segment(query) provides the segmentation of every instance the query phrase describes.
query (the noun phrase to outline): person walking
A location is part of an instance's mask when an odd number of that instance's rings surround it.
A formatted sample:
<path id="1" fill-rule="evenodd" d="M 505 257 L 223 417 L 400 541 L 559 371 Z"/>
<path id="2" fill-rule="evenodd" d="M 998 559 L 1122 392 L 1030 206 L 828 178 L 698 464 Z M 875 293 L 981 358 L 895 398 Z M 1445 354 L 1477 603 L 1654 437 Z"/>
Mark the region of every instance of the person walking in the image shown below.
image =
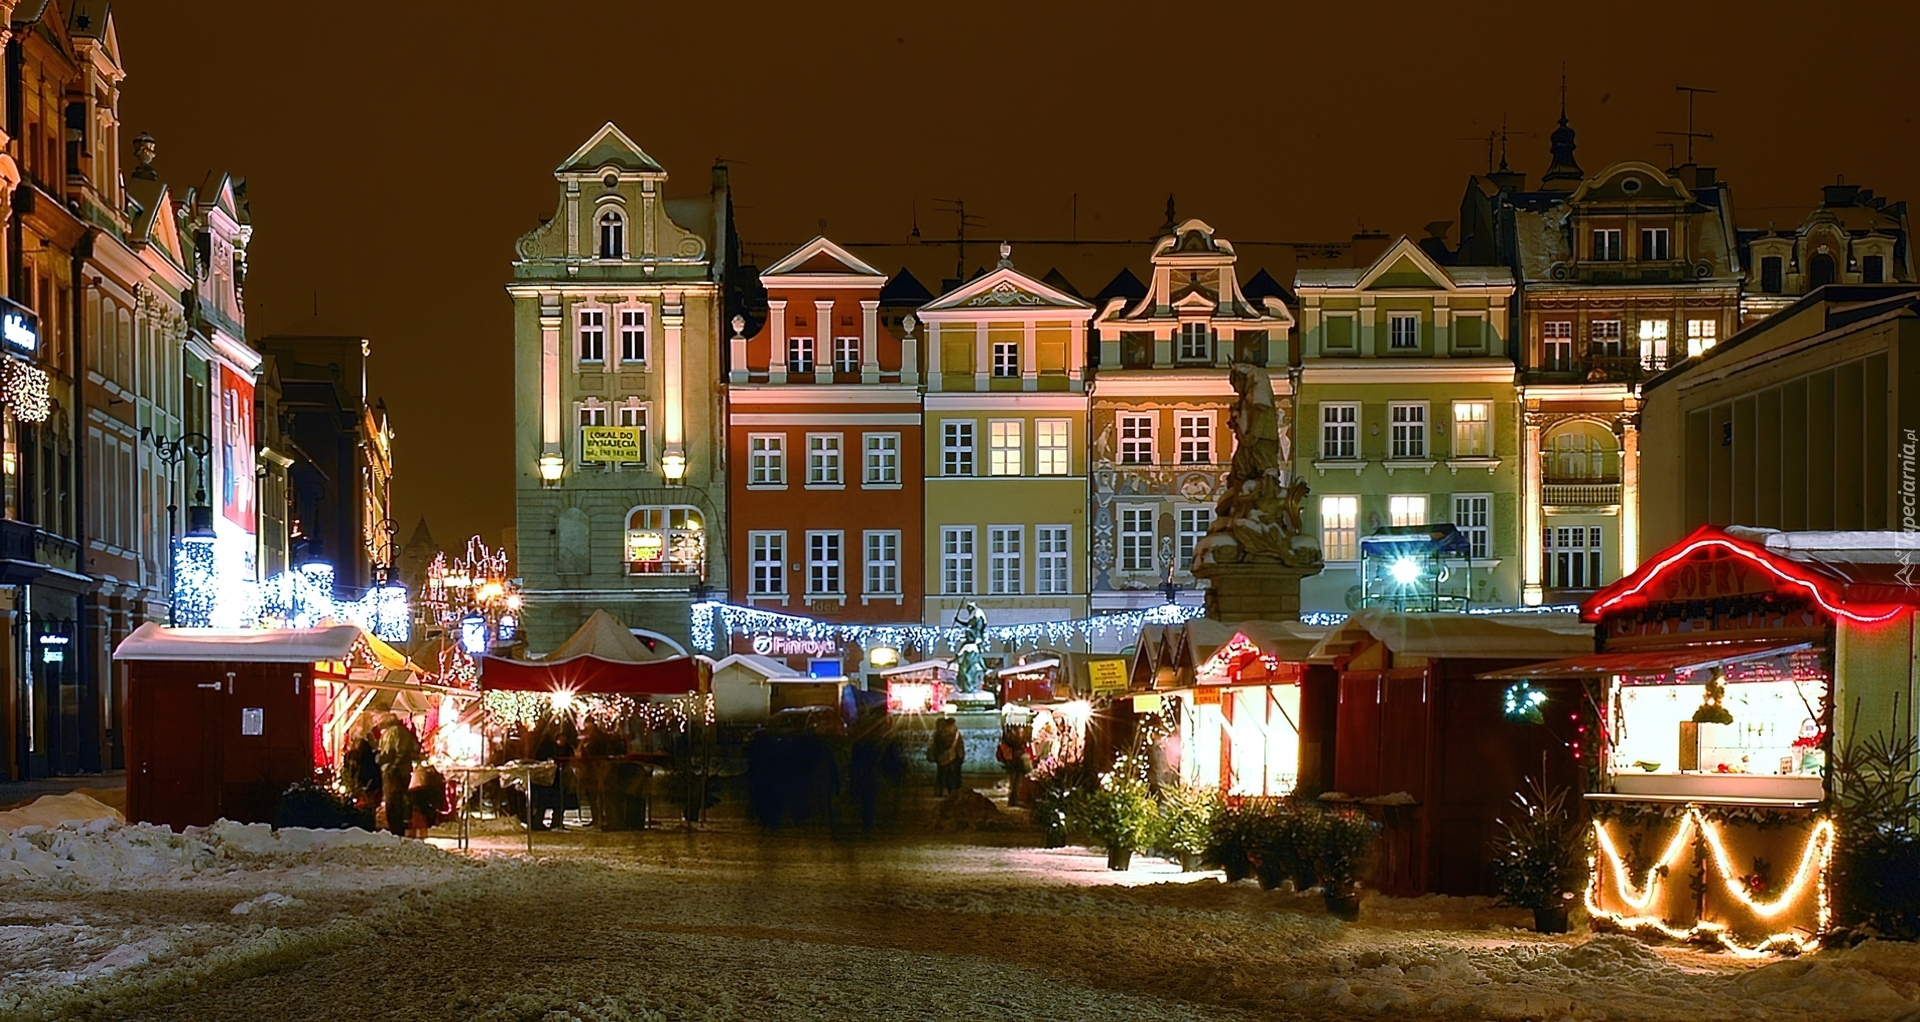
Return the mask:
<path id="1" fill-rule="evenodd" d="M 996 751 L 996 758 L 1009 777 L 1007 803 L 1010 808 L 1020 805 L 1024 798 L 1022 789 L 1033 762 L 1029 726 L 1007 723 L 1003 728 L 1001 738 Z"/>
<path id="2" fill-rule="evenodd" d="M 944 717 L 937 724 L 930 743 L 928 756 L 936 765 L 936 793 L 941 796 L 957 793 L 961 787 L 965 753 L 964 740 L 954 718 Z"/>
<path id="3" fill-rule="evenodd" d="M 408 801 L 408 791 L 414 767 L 421 758 L 421 747 L 413 731 L 395 715 L 389 713 L 382 720 L 379 726 L 376 752 L 386 813 L 386 829 L 392 834 L 405 836 L 411 817 Z"/>

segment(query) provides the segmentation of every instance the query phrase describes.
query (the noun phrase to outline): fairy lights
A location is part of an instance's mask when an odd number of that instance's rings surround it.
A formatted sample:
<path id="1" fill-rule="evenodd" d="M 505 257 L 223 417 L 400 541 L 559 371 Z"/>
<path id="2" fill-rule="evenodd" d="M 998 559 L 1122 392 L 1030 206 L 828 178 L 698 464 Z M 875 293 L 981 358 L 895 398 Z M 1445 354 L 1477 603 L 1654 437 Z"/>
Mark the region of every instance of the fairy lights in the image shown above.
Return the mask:
<path id="1" fill-rule="evenodd" d="M 691 605 L 691 636 L 696 648 L 711 652 L 730 645 L 734 635 L 770 633 L 808 639 L 829 639 L 859 645 L 863 650 L 882 645 L 896 649 L 911 647 L 931 652 L 943 645 L 955 648 L 966 636 L 966 629 L 957 626 L 844 624 L 713 601 L 704 601 Z M 1132 640 L 1144 626 L 1177 624 L 1203 615 L 1203 608 L 1167 604 L 1140 611 L 1127 611 L 1072 620 L 991 625 L 985 630 L 988 642 L 1035 646 L 1059 646 L 1075 643 L 1088 643 L 1111 636 Z"/>
<path id="2" fill-rule="evenodd" d="M 313 563 L 258 581 L 218 570 L 215 541 L 190 537 L 177 543 L 174 588 L 177 624 L 184 627 L 309 628 L 331 621 L 348 621 L 388 642 L 405 643 L 411 633 L 407 590 L 398 584 L 372 587 L 358 600 L 339 599 L 333 592 L 334 571 L 330 565 Z"/>
<path id="3" fill-rule="evenodd" d="M 46 373 L 37 367 L 18 360 L 9 358 L 0 363 L 0 398 L 20 422 L 37 423 L 46 421 L 52 415 L 49 391 L 49 379 Z"/>
<path id="4" fill-rule="evenodd" d="M 1608 611 L 1625 603 L 1643 603 L 1649 601 L 1643 592 L 1670 569 L 1701 550 L 1721 550 L 1756 565 L 1784 584 L 1802 591 L 1829 615 L 1858 623 L 1869 624 L 1883 622 L 1908 611 L 1909 607 L 1874 605 L 1848 610 L 1831 583 L 1790 573 L 1779 560 L 1724 536 L 1706 535 L 1687 543 L 1660 560 L 1604 590 L 1582 609 L 1585 620 L 1597 621 Z"/>

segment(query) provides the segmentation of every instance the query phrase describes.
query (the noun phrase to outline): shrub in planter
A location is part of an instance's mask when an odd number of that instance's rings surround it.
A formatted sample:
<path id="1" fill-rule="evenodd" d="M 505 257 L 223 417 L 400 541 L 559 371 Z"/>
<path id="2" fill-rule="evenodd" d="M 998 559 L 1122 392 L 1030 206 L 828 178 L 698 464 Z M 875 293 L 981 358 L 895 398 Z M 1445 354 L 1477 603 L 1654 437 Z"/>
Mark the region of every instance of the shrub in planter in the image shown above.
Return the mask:
<path id="1" fill-rule="evenodd" d="M 274 808 L 272 824 L 274 828 L 293 827 L 328 829 L 358 828 L 370 831 L 374 829 L 374 813 L 357 807 L 349 796 L 334 789 L 322 780 L 296 782 L 281 794 Z"/>
<path id="2" fill-rule="evenodd" d="M 1837 920 L 1856 934 L 1906 940 L 1920 939 L 1920 740 L 1896 737 L 1875 733 L 1837 755 L 1834 761 L 1836 837 L 1833 865 Z"/>
<path id="3" fill-rule="evenodd" d="M 1497 894 L 1505 904 L 1534 911 L 1536 931 L 1547 933 L 1566 933 L 1568 912 L 1587 879 L 1587 831 L 1566 789 L 1547 790 L 1536 780 L 1529 782 L 1529 792 L 1515 793 L 1512 811 L 1497 821 L 1502 831 L 1494 838 L 1490 867 Z"/>
<path id="4" fill-rule="evenodd" d="M 1210 823 L 1202 861 L 1222 869 L 1228 882 L 1236 882 L 1252 876 L 1254 872 L 1253 851 L 1256 840 L 1255 835 L 1259 814 L 1258 807 L 1245 803 L 1235 806 L 1223 806 Z"/>
<path id="5" fill-rule="evenodd" d="M 1082 795 L 1076 804 L 1083 821 L 1084 830 L 1095 842 L 1107 848 L 1110 854 L 1110 868 L 1126 869 L 1124 861 L 1132 851 L 1153 847 L 1162 833 L 1159 807 L 1144 776 L 1128 762 L 1123 760 L 1114 771 L 1102 776 L 1098 785 Z"/>
<path id="6" fill-rule="evenodd" d="M 1358 919 L 1358 901 L 1357 884 L 1369 861 L 1379 825 L 1358 810 L 1342 808 L 1329 811 L 1320 810 L 1313 842 L 1313 863 L 1329 912 L 1349 921 Z"/>
<path id="7" fill-rule="evenodd" d="M 1085 813 L 1078 804 L 1085 790 L 1098 782 L 1080 762 L 1054 764 L 1028 775 L 1035 785 L 1030 817 L 1042 830 L 1044 847 L 1065 847 L 1076 828 L 1083 826 Z"/>
<path id="8" fill-rule="evenodd" d="M 1191 871 L 1207 851 L 1215 820 L 1225 804 L 1217 790 L 1186 785 L 1176 785 L 1161 789 L 1160 809 L 1163 834 L 1160 844 L 1172 857 L 1181 861 L 1184 869 Z"/>

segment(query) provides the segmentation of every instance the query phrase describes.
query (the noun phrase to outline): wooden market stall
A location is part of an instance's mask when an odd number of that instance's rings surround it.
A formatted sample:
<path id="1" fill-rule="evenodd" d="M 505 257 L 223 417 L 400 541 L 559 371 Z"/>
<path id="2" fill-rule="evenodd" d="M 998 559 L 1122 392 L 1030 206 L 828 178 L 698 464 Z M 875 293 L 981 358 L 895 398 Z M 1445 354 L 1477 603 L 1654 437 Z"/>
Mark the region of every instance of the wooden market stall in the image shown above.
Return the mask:
<path id="1" fill-rule="evenodd" d="M 1592 629 L 1572 614 L 1534 613 L 1475 615 L 1455 613 L 1400 613 L 1372 610 L 1355 614 L 1320 640 L 1309 659 L 1338 671 L 1332 787 L 1339 795 L 1367 805 L 1383 822 L 1375 887 L 1394 895 L 1490 893 L 1486 864 L 1496 821 L 1529 777 L 1544 776 L 1549 784 L 1571 785 L 1578 774 L 1574 746 L 1580 724 L 1566 711 L 1578 705 L 1578 683 L 1558 683 L 1547 689 L 1549 711 L 1539 726 L 1510 719 L 1503 706 L 1503 686 L 1480 676 L 1500 667 L 1557 659 L 1592 647 Z"/>
<path id="2" fill-rule="evenodd" d="M 1834 752 L 1879 733 L 1914 733 L 1915 610 L 1920 594 L 1901 574 L 1920 559 L 1920 536 L 1907 533 L 1795 533 L 1704 527 L 1585 602 L 1582 617 L 1597 626 L 1597 650 L 1579 656 L 1491 675 L 1511 688 L 1579 685 L 1596 721 L 1586 800 L 1593 819 L 1595 857 L 1586 904 L 1596 918 L 1676 936 L 1708 938 L 1738 950 L 1811 949 L 1831 923 L 1827 868 L 1834 831 L 1822 808 L 1834 785 L 1826 768 Z"/>

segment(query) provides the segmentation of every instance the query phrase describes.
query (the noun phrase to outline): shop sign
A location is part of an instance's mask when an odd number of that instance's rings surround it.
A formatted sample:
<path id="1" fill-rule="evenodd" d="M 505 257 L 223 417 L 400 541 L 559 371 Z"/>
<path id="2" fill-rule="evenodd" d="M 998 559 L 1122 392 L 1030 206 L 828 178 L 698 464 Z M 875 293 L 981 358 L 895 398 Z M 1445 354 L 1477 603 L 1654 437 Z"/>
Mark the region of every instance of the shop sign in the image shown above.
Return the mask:
<path id="1" fill-rule="evenodd" d="M 1209 705 L 1216 706 L 1220 705 L 1223 686 L 1200 686 L 1195 688 L 1193 696 L 1193 702 L 1195 706 Z"/>
<path id="2" fill-rule="evenodd" d="M 1102 659 L 1088 661 L 1087 666 L 1092 692 L 1095 696 L 1126 692 L 1128 686 L 1128 675 L 1127 662 L 1123 659 Z"/>
<path id="3" fill-rule="evenodd" d="M 582 461 L 590 463 L 636 463 L 642 461 L 641 450 L 641 428 L 632 426 L 587 426 L 581 428 Z"/>
<path id="4" fill-rule="evenodd" d="M 1159 693 L 1137 695 L 1132 698 L 1133 708 L 1136 714 L 1153 714 L 1161 712 L 1163 708 L 1163 698 Z"/>
<path id="5" fill-rule="evenodd" d="M 36 314 L 6 299 L 0 299 L 0 336 L 3 336 L 8 347 L 27 352 L 36 351 L 38 346 L 38 326 Z"/>
<path id="6" fill-rule="evenodd" d="M 837 657 L 840 651 L 836 640 L 829 638 L 816 639 L 764 634 L 756 634 L 751 639 L 753 652 L 758 655 L 781 656 Z"/>

